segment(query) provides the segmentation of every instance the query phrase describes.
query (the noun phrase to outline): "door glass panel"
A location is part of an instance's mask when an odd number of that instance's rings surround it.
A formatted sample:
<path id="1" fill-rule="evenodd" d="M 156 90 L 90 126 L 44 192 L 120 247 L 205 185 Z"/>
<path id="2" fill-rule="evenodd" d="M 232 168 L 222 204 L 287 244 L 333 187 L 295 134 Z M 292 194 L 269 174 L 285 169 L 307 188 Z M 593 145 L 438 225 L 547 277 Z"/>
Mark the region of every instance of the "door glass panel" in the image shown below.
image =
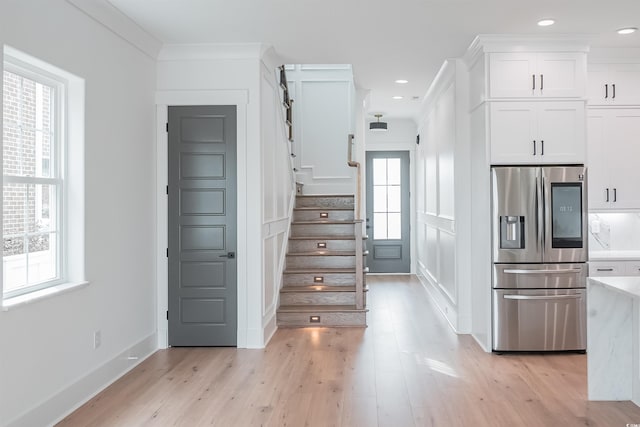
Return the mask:
<path id="1" fill-rule="evenodd" d="M 374 233 L 374 239 L 379 240 L 383 239 L 387 239 L 387 213 L 374 213 L 374 221 L 373 225 Z"/>
<path id="2" fill-rule="evenodd" d="M 401 197 L 400 186 L 390 186 L 386 188 L 388 192 L 387 207 L 388 212 L 401 212 Z"/>
<path id="3" fill-rule="evenodd" d="M 582 188 L 581 184 L 564 183 L 551 184 L 552 224 L 552 247 L 557 248 L 583 248 L 582 238 Z"/>
<path id="4" fill-rule="evenodd" d="M 401 160 L 398 158 L 391 158 L 387 160 L 387 185 L 401 185 Z"/>
<path id="5" fill-rule="evenodd" d="M 388 232 L 388 239 L 401 239 L 401 213 L 388 213 L 388 224 L 387 228 Z"/>
<path id="6" fill-rule="evenodd" d="M 387 170 L 386 159 L 373 159 L 373 185 L 386 185 L 387 181 Z"/>
<path id="7" fill-rule="evenodd" d="M 396 240 L 401 239 L 402 234 L 401 209 L 402 204 L 401 189 L 401 158 L 379 158 L 373 160 L 373 193 L 374 239 L 379 240 L 386 240 L 391 239 Z"/>
<path id="8" fill-rule="evenodd" d="M 387 186 L 374 186 L 373 193 L 374 198 L 373 199 L 373 208 L 374 212 L 387 212 Z"/>

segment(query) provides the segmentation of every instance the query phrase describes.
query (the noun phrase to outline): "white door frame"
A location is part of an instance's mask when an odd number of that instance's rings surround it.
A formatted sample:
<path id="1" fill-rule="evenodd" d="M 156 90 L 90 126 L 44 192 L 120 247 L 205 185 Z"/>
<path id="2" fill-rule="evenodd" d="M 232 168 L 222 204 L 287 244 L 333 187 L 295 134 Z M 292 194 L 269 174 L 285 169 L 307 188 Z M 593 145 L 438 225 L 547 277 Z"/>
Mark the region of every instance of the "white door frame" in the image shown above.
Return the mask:
<path id="1" fill-rule="evenodd" d="M 247 194 L 247 108 L 249 94 L 247 90 L 207 90 L 203 91 L 156 91 L 156 286 L 157 326 L 158 348 L 163 349 L 168 347 L 168 322 L 166 316 L 168 308 L 168 261 L 166 254 L 168 243 L 168 197 L 166 193 L 166 187 L 168 183 L 168 134 L 165 129 L 168 118 L 168 106 L 205 105 L 235 105 L 237 109 L 237 191 L 239 195 Z M 248 269 L 247 256 L 240 256 L 237 261 L 238 323 L 237 348 L 244 348 L 255 345 L 248 342 L 248 314 L 255 310 L 249 298 L 247 273 Z M 248 254 L 247 229 L 247 198 L 237 197 L 237 247 L 240 254 Z"/>

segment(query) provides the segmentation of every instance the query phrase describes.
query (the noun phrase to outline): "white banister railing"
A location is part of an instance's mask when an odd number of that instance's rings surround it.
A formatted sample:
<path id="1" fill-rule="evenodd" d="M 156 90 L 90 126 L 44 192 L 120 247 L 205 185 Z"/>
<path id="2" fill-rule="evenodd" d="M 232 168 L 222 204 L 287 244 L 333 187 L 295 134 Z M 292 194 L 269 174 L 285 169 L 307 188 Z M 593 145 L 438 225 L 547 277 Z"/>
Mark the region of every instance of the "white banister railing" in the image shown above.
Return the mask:
<path id="1" fill-rule="evenodd" d="M 361 174 L 361 167 L 359 162 L 353 161 L 353 153 L 354 135 L 349 133 L 348 138 L 348 158 L 347 162 L 348 166 L 357 168 L 356 169 L 357 178 L 355 194 L 355 219 L 361 220 L 361 187 L 362 183 Z"/>

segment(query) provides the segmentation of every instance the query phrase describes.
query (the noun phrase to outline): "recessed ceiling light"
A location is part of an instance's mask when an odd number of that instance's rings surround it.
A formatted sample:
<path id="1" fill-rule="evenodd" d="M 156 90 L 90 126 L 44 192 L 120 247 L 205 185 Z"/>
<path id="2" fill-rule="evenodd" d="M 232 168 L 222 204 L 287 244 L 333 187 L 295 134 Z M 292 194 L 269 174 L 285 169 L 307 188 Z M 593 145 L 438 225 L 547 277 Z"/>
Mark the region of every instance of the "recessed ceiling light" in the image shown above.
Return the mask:
<path id="1" fill-rule="evenodd" d="M 617 31 L 618 34 L 624 35 L 631 34 L 637 31 L 638 29 L 634 27 L 629 27 L 625 28 L 622 28 L 618 30 Z"/>
<path id="2" fill-rule="evenodd" d="M 408 82 L 408 80 L 403 79 L 402 79 L 395 80 L 395 83 L 400 84 L 407 84 Z"/>
<path id="3" fill-rule="evenodd" d="M 554 24 L 555 22 L 555 20 L 551 19 L 543 19 L 537 22 L 538 27 L 539 26 L 549 26 Z"/>
<path id="4" fill-rule="evenodd" d="M 404 99 L 403 98 L 403 96 L 393 96 L 392 98 L 396 100 Z"/>

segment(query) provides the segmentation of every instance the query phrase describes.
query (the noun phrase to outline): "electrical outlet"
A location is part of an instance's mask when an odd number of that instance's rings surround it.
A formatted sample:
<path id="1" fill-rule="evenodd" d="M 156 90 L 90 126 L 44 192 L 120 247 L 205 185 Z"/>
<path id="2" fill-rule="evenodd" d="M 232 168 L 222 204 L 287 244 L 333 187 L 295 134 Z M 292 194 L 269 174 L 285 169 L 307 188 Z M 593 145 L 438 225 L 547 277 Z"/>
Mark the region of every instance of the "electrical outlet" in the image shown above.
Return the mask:
<path id="1" fill-rule="evenodd" d="M 94 332 L 94 349 L 96 349 L 100 347 L 101 345 L 101 331 L 99 330 Z"/>

